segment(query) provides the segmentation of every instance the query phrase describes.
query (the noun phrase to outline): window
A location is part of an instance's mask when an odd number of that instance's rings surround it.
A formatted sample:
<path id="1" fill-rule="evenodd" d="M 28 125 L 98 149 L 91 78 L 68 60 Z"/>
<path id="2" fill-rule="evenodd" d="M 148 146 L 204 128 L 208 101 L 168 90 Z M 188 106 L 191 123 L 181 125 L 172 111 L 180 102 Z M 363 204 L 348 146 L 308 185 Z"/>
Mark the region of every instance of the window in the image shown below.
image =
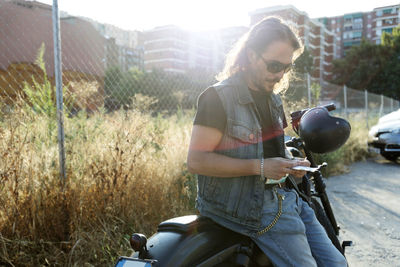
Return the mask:
<path id="1" fill-rule="evenodd" d="M 383 9 L 383 14 L 391 14 L 392 13 L 392 9 L 385 9 L 384 11 Z"/>
<path id="2" fill-rule="evenodd" d="M 343 43 L 344 47 L 348 47 L 352 46 L 352 42 L 345 42 Z"/>
<path id="3" fill-rule="evenodd" d="M 362 32 L 353 32 L 353 39 L 361 38 L 362 36 Z"/>
<path id="4" fill-rule="evenodd" d="M 385 28 L 387 29 L 382 29 L 382 32 L 384 32 L 392 34 L 393 28 Z"/>
<path id="5" fill-rule="evenodd" d="M 387 19 L 383 21 L 383 24 L 392 24 L 393 23 L 392 19 Z"/>
<path id="6" fill-rule="evenodd" d="M 377 17 L 382 16 L 382 10 L 378 10 L 376 13 L 376 16 L 379 16 Z"/>
<path id="7" fill-rule="evenodd" d="M 378 27 L 382 26 L 382 22 L 383 21 L 379 20 L 375 23 L 377 23 L 377 27 Z"/>

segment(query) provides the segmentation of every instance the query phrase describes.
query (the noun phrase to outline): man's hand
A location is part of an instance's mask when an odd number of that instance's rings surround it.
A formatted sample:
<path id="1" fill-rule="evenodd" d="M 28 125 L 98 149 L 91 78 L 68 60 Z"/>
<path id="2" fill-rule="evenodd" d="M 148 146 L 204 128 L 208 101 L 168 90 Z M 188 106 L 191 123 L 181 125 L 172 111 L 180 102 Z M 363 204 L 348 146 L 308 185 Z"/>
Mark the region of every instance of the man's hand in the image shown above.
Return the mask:
<path id="1" fill-rule="evenodd" d="M 281 179 L 284 175 L 290 174 L 298 178 L 300 178 L 306 174 L 306 171 L 296 170 L 291 169 L 296 166 L 305 166 L 309 167 L 311 165 L 309 161 L 305 159 L 296 158 L 292 160 L 293 159 L 289 159 L 278 157 L 274 158 L 269 158 L 265 159 L 264 164 L 264 175 L 268 178 L 272 179 L 277 180 Z"/>

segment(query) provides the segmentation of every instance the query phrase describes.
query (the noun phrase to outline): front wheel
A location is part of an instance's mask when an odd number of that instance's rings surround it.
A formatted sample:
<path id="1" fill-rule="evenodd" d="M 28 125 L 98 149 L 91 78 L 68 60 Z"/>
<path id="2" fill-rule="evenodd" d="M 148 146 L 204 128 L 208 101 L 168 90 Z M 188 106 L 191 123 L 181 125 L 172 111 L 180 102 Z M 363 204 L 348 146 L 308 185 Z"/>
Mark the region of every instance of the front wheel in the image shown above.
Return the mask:
<path id="1" fill-rule="evenodd" d="M 381 153 L 382 156 L 386 159 L 390 161 L 396 162 L 398 158 L 398 155 L 396 154 L 385 153 Z"/>
<path id="2" fill-rule="evenodd" d="M 321 205 L 316 198 L 311 198 L 312 206 L 317 218 L 320 223 L 324 228 L 328 236 L 332 242 L 335 247 L 343 254 L 344 254 L 342 247 L 338 238 L 336 235 L 333 227 Z"/>

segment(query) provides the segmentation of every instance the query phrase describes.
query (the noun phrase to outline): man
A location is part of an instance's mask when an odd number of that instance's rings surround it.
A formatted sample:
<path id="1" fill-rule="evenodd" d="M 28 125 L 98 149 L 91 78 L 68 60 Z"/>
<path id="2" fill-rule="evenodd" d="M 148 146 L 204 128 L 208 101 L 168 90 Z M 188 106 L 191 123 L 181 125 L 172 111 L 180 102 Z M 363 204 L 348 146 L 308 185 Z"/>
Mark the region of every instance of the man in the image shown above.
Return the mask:
<path id="1" fill-rule="evenodd" d="M 252 27 L 231 52 L 227 59 L 224 71 L 219 75 L 220 81 L 202 93 L 198 101 L 198 110 L 194 121 L 187 163 L 190 172 L 198 174 L 198 195 L 196 204 L 201 214 L 232 230 L 251 237 L 275 266 L 347 266 L 346 261 L 341 253 L 332 245 L 323 228 L 318 222 L 312 209 L 298 195 L 296 191 L 285 187 L 283 182 L 288 175 L 302 177 L 306 172 L 292 169 L 296 166 L 310 166 L 306 159 L 287 159 L 282 130 L 287 126 L 280 97 L 272 92 L 278 83 L 291 68 L 295 53 L 301 51 L 301 46 L 295 34 L 278 18 L 267 18 Z"/>

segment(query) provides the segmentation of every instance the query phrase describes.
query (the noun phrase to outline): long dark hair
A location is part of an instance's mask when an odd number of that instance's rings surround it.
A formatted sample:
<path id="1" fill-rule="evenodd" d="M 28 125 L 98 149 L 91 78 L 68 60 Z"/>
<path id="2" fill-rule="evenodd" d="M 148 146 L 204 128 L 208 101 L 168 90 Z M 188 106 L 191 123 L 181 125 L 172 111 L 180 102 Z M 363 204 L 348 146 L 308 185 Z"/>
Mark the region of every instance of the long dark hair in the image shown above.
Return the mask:
<path id="1" fill-rule="evenodd" d="M 243 35 L 228 54 L 226 60 L 224 68 L 217 76 L 216 79 L 220 81 L 230 77 L 239 72 L 245 71 L 249 63 L 247 55 L 248 48 L 259 54 L 263 53 L 270 44 L 276 41 L 282 41 L 289 42 L 297 53 L 295 54 L 302 54 L 298 52 L 302 47 L 299 39 L 292 29 L 279 18 L 275 17 L 267 17 L 254 25 L 253 25 L 247 33 Z"/>

